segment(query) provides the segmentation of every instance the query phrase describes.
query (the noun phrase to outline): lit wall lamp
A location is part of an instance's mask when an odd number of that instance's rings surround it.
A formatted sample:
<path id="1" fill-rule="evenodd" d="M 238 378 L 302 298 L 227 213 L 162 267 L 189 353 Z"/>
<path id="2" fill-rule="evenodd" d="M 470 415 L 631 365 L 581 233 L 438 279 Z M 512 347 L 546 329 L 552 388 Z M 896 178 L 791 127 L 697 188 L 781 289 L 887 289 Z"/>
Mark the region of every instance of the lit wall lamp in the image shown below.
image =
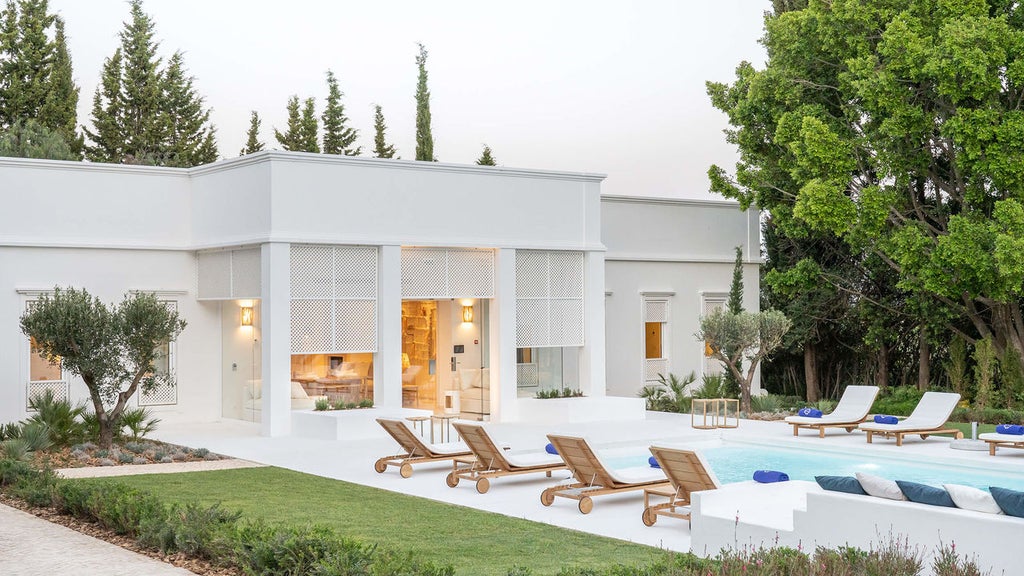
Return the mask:
<path id="1" fill-rule="evenodd" d="M 462 306 L 462 321 L 465 323 L 473 323 L 473 306 Z"/>
<path id="2" fill-rule="evenodd" d="M 252 326 L 254 318 L 254 310 L 252 306 L 241 307 L 241 326 Z"/>

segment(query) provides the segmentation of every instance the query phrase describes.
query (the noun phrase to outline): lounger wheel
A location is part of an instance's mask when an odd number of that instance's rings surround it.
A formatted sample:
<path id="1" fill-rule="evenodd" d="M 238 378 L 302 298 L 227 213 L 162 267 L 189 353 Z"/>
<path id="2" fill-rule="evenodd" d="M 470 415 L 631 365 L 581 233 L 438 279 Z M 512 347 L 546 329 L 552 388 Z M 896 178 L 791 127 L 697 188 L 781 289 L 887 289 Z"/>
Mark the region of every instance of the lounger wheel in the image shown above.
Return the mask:
<path id="1" fill-rule="evenodd" d="M 647 526 L 654 526 L 657 520 L 657 514 L 649 507 L 644 509 L 642 515 L 642 519 L 643 523 Z"/>
<path id="2" fill-rule="evenodd" d="M 551 506 L 554 501 L 554 492 L 550 489 L 545 489 L 541 494 L 540 498 L 542 505 L 547 506 Z"/>
<path id="3" fill-rule="evenodd" d="M 857 427 L 847 427 L 844 429 L 848 432 L 846 433 L 852 433 L 856 428 Z"/>
<path id="4" fill-rule="evenodd" d="M 446 477 L 446 483 L 448 487 L 454 488 L 458 485 L 460 480 L 458 476 L 457 476 L 455 472 L 450 472 Z"/>
<path id="5" fill-rule="evenodd" d="M 481 494 L 485 494 L 489 489 L 490 484 L 488 478 L 479 478 L 476 483 L 476 490 Z"/>
<path id="6" fill-rule="evenodd" d="M 928 435 L 926 434 L 921 434 L 920 437 L 922 440 L 926 440 L 928 437 Z"/>
<path id="7" fill-rule="evenodd" d="M 583 514 L 587 514 L 591 512 L 593 508 L 593 503 L 592 499 L 588 496 L 583 496 L 579 501 L 578 507 L 580 512 Z"/>
<path id="8" fill-rule="evenodd" d="M 375 461 L 374 465 L 374 469 L 377 473 L 381 473 L 385 472 L 387 468 L 387 464 L 386 459 L 382 458 Z"/>
<path id="9" fill-rule="evenodd" d="M 399 469 L 400 474 L 402 478 L 408 478 L 412 476 L 413 470 L 411 464 L 407 463 L 403 463 Z"/>

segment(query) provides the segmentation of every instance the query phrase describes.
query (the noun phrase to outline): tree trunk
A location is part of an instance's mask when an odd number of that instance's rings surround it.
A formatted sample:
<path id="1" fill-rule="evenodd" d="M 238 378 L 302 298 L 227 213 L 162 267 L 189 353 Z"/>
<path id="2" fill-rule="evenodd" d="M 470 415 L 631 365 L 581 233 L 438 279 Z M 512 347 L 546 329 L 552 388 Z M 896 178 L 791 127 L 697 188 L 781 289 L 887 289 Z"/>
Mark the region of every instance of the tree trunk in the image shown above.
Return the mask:
<path id="1" fill-rule="evenodd" d="M 820 398 L 820 389 L 816 353 L 816 347 L 810 343 L 804 343 L 804 372 L 806 384 L 806 396 L 808 402 L 817 402 Z"/>
<path id="2" fill-rule="evenodd" d="M 926 326 L 922 325 L 919 332 L 919 369 L 917 386 L 919 390 L 924 391 L 928 389 L 930 381 L 930 346 L 927 339 L 927 330 Z"/>
<path id="3" fill-rule="evenodd" d="M 886 344 L 881 344 L 878 350 L 877 358 L 875 382 L 882 392 L 886 391 L 889 386 L 888 361 L 888 348 Z"/>

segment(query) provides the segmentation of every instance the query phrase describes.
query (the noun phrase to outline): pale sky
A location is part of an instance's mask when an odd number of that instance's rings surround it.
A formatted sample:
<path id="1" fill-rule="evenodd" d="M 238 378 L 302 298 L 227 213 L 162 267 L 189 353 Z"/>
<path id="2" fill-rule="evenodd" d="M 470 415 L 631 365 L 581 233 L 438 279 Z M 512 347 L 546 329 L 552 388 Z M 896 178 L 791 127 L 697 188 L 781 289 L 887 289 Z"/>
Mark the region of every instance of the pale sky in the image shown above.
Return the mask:
<path id="1" fill-rule="evenodd" d="M 725 116 L 710 106 L 704 82 L 733 80 L 736 65 L 744 59 L 762 68 L 766 52 L 757 42 L 770 0 L 617 0 L 523 0 L 508 2 L 424 0 L 381 1 L 145 0 L 143 9 L 154 18 L 162 56 L 183 50 L 186 65 L 212 112 L 222 158 L 236 157 L 243 144 L 251 109 L 263 119 L 261 138 L 269 149 L 278 148 L 272 128 L 284 129 L 288 96 L 315 97 L 321 114 L 326 96 L 325 71 L 334 70 L 344 94 L 343 104 L 366 155 L 373 155 L 373 103 L 382 105 L 390 139 L 403 159 L 414 158 L 417 41 L 427 46 L 435 156 L 442 162 L 473 163 L 487 143 L 500 166 L 605 173 L 604 194 L 711 199 L 706 171 L 713 162 L 733 168 L 737 152 L 724 140 Z M 119 44 L 118 33 L 130 13 L 124 0 L 50 0 L 51 10 L 64 16 L 77 85 L 81 86 L 79 124 L 90 124 L 92 99 L 104 62 Z"/>

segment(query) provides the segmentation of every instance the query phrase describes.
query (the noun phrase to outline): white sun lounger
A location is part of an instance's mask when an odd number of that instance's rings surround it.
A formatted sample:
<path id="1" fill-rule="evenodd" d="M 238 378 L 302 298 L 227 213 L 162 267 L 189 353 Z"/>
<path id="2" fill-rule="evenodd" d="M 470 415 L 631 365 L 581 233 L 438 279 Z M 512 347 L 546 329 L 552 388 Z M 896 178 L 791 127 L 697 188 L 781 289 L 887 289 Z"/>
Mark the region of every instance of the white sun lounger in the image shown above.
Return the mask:
<path id="1" fill-rule="evenodd" d="M 882 434 L 886 436 L 895 436 L 897 446 L 902 446 L 903 436 L 909 434 L 919 434 L 923 440 L 929 435 L 940 434 L 954 434 L 956 438 L 963 438 L 963 433 L 955 428 L 945 428 L 946 423 L 960 399 L 960 395 L 956 393 L 926 392 L 921 399 L 909 417 L 895 424 L 884 424 L 873 422 L 866 422 L 859 425 L 859 429 L 867 431 L 867 442 L 871 444 L 874 434 Z"/>
<path id="2" fill-rule="evenodd" d="M 797 436 L 801 428 L 818 430 L 820 437 L 824 438 L 826 428 L 832 427 L 843 428 L 850 432 L 856 429 L 858 424 L 865 420 L 880 389 L 876 386 L 868 386 L 852 385 L 846 387 L 836 407 L 831 413 L 818 418 L 795 416 L 786 417 L 785 421 L 793 426 L 793 435 Z"/>
<path id="3" fill-rule="evenodd" d="M 988 443 L 989 451 L 990 455 L 995 455 L 997 447 L 1017 448 L 1024 449 L 1024 436 L 1020 435 L 993 433 L 985 433 L 978 435 L 978 439 Z"/>

